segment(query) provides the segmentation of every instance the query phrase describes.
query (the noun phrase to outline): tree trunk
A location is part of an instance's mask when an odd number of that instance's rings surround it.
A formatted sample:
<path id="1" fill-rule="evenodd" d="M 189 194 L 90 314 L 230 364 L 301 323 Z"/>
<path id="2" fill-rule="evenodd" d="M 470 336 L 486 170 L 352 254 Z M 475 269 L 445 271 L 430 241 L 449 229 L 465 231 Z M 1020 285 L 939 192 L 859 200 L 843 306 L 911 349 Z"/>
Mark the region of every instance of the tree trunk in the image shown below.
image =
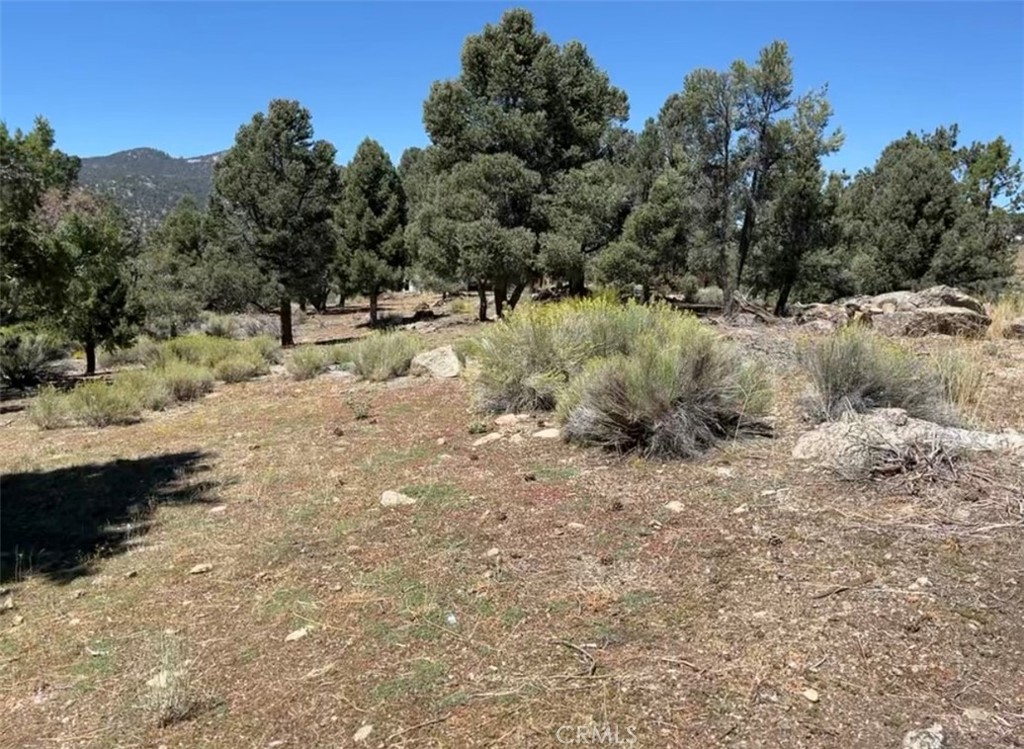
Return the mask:
<path id="1" fill-rule="evenodd" d="M 281 343 L 283 347 L 288 347 L 294 345 L 292 326 L 291 298 L 284 294 L 280 300 L 280 306 L 279 311 L 280 317 L 281 339 Z"/>
<path id="2" fill-rule="evenodd" d="M 504 311 L 504 307 L 507 297 L 507 282 L 503 281 L 494 283 L 494 300 L 496 317 L 500 319 L 503 317 Z"/>
<path id="3" fill-rule="evenodd" d="M 376 325 L 378 320 L 378 295 L 374 293 L 369 295 L 369 317 L 371 325 Z"/>
<path id="4" fill-rule="evenodd" d="M 482 281 L 478 283 L 479 306 L 478 319 L 482 322 L 487 322 L 487 304 L 486 291 Z"/>
<path id="5" fill-rule="evenodd" d="M 779 317 L 783 317 L 787 314 L 788 298 L 792 288 L 792 282 L 785 282 L 779 290 L 779 295 L 774 308 L 774 314 Z"/>
<path id="6" fill-rule="evenodd" d="M 752 239 L 752 233 L 755 220 L 755 209 L 752 202 L 748 204 L 744 213 L 744 218 L 739 237 L 738 250 L 738 259 L 735 285 L 738 289 L 742 281 L 742 275 L 749 252 Z"/>
<path id="7" fill-rule="evenodd" d="M 514 310 L 526 288 L 527 284 L 525 282 L 513 285 L 513 289 L 508 301 L 508 305 L 510 309 Z"/>
<path id="8" fill-rule="evenodd" d="M 84 345 L 86 357 L 86 375 L 93 375 L 96 371 L 96 346 L 95 342 L 91 340 L 87 340 Z"/>
<path id="9" fill-rule="evenodd" d="M 307 301 L 305 297 L 301 297 L 299 301 L 299 307 L 304 314 L 307 310 Z"/>
<path id="10" fill-rule="evenodd" d="M 571 296 L 581 297 L 586 295 L 585 274 L 584 269 L 581 267 L 570 273 L 568 278 L 569 286 L 569 292 Z"/>

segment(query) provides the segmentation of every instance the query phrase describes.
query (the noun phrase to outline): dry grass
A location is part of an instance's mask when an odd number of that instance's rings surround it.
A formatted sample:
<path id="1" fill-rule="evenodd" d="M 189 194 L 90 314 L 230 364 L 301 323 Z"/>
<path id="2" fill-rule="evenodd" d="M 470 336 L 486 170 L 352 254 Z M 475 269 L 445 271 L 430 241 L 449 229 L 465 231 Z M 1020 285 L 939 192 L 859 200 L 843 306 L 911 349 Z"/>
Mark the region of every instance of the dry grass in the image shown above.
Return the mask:
<path id="1" fill-rule="evenodd" d="M 1011 328 L 1011 324 L 1024 318 L 1024 292 L 1013 292 L 1002 295 L 995 304 L 989 305 L 988 314 L 992 321 L 987 332 L 989 338 L 998 339 L 1014 337 Z"/>
<path id="2" fill-rule="evenodd" d="M 23 582 L 5 565 L 2 577 L 16 608 L 0 616 L 0 705 L 6 746 L 122 746 L 349 746 L 357 729 L 372 724 L 372 746 L 555 747 L 561 726 L 634 728 L 638 746 L 839 746 L 861 749 L 899 745 L 906 731 L 940 721 L 958 749 L 1011 749 L 1024 729 L 1023 642 L 1021 471 L 1009 461 L 978 462 L 975 473 L 932 484 L 902 479 L 851 484 L 795 465 L 787 456 L 800 431 L 798 396 L 808 383 L 788 354 L 779 354 L 778 439 L 731 443 L 700 461 L 649 462 L 529 437 L 539 419 L 500 429 L 503 439 L 475 449 L 468 430 L 471 385 L 461 380 L 412 379 L 402 387 L 328 378 L 295 383 L 276 376 L 227 388 L 196 405 L 108 432 L 39 432 L 17 411 L 0 433 L 4 555 L 17 544 L 32 568 Z M 991 357 L 975 342 L 957 342 L 970 358 L 984 356 L 999 373 L 983 390 L 977 418 L 989 424 L 1024 428 L 1024 351 L 1002 343 Z M 188 662 L 189 690 L 206 709 L 139 712 L 140 692 L 163 668 L 147 634 L 166 630 L 188 649 L 172 662 Z M 361 333 L 359 308 L 334 319 L 307 322 L 304 339 L 336 340 Z M 377 498 L 388 488 L 418 497 L 412 506 L 382 509 Z M 348 400 L 372 400 L 372 418 L 358 419 Z M 441 327 L 425 336 L 434 346 L 458 332 Z M 757 334 L 757 346 L 773 345 L 770 331 Z"/>

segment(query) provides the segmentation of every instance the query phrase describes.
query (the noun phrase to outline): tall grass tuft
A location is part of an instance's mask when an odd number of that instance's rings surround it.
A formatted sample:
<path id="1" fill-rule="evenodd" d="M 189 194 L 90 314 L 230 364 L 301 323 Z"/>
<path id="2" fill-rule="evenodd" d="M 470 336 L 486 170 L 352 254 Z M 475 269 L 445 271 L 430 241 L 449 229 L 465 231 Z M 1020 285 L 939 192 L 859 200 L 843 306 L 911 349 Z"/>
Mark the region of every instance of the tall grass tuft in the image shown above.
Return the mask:
<path id="1" fill-rule="evenodd" d="M 942 351 L 933 359 L 932 366 L 942 386 L 945 399 L 954 406 L 962 416 L 975 413 L 978 407 L 983 389 L 985 376 L 984 369 L 975 362 L 954 351 Z"/>
<path id="2" fill-rule="evenodd" d="M 805 402 L 809 414 L 818 421 L 833 420 L 848 411 L 861 412 L 880 407 L 894 407 L 904 409 L 912 416 L 943 424 L 954 424 L 960 421 L 942 378 L 936 369 L 907 349 L 860 326 L 849 326 L 801 351 L 801 361 L 811 377 L 812 389 Z"/>
<path id="3" fill-rule="evenodd" d="M 1015 337 L 1020 334 L 1013 330 L 1013 323 L 1024 318 L 1024 292 L 1017 291 L 1004 294 L 997 301 L 988 311 L 992 321 L 986 334 L 991 338 L 999 339 Z"/>
<path id="4" fill-rule="evenodd" d="M 254 352 L 247 355 L 237 354 L 221 360 L 215 365 L 213 371 L 216 378 L 227 383 L 233 383 L 245 381 L 269 373 L 270 369 L 269 365 L 265 359 Z"/>
<path id="5" fill-rule="evenodd" d="M 620 452 L 636 452 L 647 456 L 687 458 L 701 453 L 725 439 L 772 433 L 764 418 L 771 401 L 771 383 L 763 366 L 744 362 L 735 348 L 691 317 L 677 316 L 676 320 L 659 331 L 642 334 L 631 346 L 629 352 L 591 360 L 559 395 L 557 411 L 567 439 L 580 444 L 598 446 Z"/>
<path id="6" fill-rule="evenodd" d="M 101 380 L 95 380 L 78 384 L 67 396 L 68 410 L 72 419 L 90 426 L 103 427 L 118 424 L 126 424 L 138 421 L 141 417 L 142 405 L 136 394 L 129 390 Z"/>
<path id="7" fill-rule="evenodd" d="M 71 418 L 69 411 L 67 396 L 51 385 L 47 385 L 39 390 L 27 410 L 28 417 L 35 425 L 44 430 L 55 429 L 67 426 L 70 422 Z"/>
<path id="8" fill-rule="evenodd" d="M 345 346 L 345 350 L 335 355 L 337 359 L 349 359 L 354 372 L 365 379 L 373 381 L 381 381 L 405 375 L 409 370 L 412 360 L 422 347 L 421 340 L 416 335 L 402 331 L 377 332 Z"/>
<path id="9" fill-rule="evenodd" d="M 115 374 L 112 380 L 111 386 L 137 402 L 143 409 L 156 411 L 165 410 L 174 400 L 171 389 L 166 380 L 159 371 L 145 370 L 127 370 Z"/>
<path id="10" fill-rule="evenodd" d="M 173 360 L 158 369 L 158 373 L 166 383 L 173 399 L 178 402 L 184 402 L 194 400 L 208 393 L 213 389 L 215 380 L 214 374 L 209 368 L 183 361 Z"/>
<path id="11" fill-rule="evenodd" d="M 285 362 L 285 367 L 288 373 L 296 380 L 304 380 L 311 379 L 327 371 L 329 367 L 331 352 L 324 347 L 313 345 L 305 345 L 294 348 Z"/>

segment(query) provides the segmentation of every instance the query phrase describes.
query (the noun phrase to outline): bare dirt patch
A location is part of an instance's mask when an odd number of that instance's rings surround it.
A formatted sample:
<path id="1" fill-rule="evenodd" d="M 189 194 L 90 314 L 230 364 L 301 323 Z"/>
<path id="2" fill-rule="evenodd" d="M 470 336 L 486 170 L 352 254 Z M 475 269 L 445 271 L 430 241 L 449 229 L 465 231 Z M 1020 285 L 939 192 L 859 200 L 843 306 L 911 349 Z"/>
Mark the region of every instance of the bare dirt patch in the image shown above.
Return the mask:
<path id="1" fill-rule="evenodd" d="M 1024 472 L 1009 460 L 974 461 L 950 481 L 909 474 L 868 482 L 843 481 L 789 459 L 803 424 L 796 401 L 805 384 L 794 363 L 797 331 L 726 331 L 772 364 L 777 384 L 777 438 L 738 442 L 689 462 L 648 462 L 531 438 L 549 415 L 495 429 L 503 438 L 475 448 L 469 383 L 416 377 L 378 385 L 328 377 L 297 383 L 278 376 L 220 388 L 204 400 L 121 427 L 39 432 L 18 412 L 0 430 L 5 608 L 0 615 L 0 745 L 15 747 L 133 747 L 554 746 L 607 729 L 640 747 L 897 747 L 907 731 L 941 722 L 955 747 L 1015 747 L 1024 735 Z M 986 391 L 974 419 L 990 428 L 1024 428 L 1024 353 L 1018 343 L 915 340 L 923 356 L 955 344 L 987 365 Z M 300 340 L 338 340 L 362 334 L 363 315 L 345 313 L 303 323 Z M 439 344 L 474 330 L 466 323 L 423 332 Z M 416 498 L 410 506 L 380 507 L 385 489 Z"/>

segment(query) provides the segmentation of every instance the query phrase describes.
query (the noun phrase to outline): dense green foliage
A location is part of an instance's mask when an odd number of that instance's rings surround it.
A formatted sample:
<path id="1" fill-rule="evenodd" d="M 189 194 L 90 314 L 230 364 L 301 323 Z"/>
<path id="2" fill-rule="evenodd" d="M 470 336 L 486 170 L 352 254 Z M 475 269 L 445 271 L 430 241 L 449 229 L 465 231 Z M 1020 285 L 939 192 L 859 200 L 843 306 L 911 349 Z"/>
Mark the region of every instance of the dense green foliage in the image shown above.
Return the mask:
<path id="1" fill-rule="evenodd" d="M 231 150 L 198 160 L 179 160 L 146 148 L 83 162 L 56 149 L 54 131 L 42 117 L 27 134 L 0 123 L 0 316 L 6 326 L 26 322 L 84 348 L 90 372 L 98 349 L 126 346 L 139 331 L 159 340 L 199 330 L 217 334 L 215 313 L 279 311 L 281 343 L 292 343 L 292 304 L 324 310 L 329 298 L 368 297 L 371 323 L 376 322 L 379 296 L 410 284 L 443 292 L 477 289 L 482 320 L 492 299 L 498 317 L 517 305 L 528 285 L 551 282 L 581 296 L 593 280 L 646 299 L 664 293 L 731 307 L 735 294 L 762 299 L 784 315 L 791 301 L 816 301 L 943 283 L 985 293 L 999 290 L 1013 276 L 1013 235 L 1023 233 L 1024 175 L 1005 138 L 961 145 L 956 125 L 901 137 L 886 147 L 873 166 L 852 176 L 827 172 L 822 161 L 842 145 L 825 88 L 799 90 L 787 44 L 771 41 L 751 63 L 740 59 L 723 69 L 680 71 L 682 84 L 638 133 L 627 130 L 628 101 L 579 41 L 557 44 L 535 26 L 530 12 L 516 8 L 464 41 L 457 78 L 433 83 L 422 106 L 429 146 L 405 150 L 396 167 L 379 143 L 367 137 L 346 167 L 336 165 L 333 145 L 313 138 L 311 114 L 296 101 L 275 100 L 239 128 Z M 144 197 L 133 181 L 160 173 L 159 184 Z M 111 193 L 128 211 L 77 186 L 77 181 Z"/>

